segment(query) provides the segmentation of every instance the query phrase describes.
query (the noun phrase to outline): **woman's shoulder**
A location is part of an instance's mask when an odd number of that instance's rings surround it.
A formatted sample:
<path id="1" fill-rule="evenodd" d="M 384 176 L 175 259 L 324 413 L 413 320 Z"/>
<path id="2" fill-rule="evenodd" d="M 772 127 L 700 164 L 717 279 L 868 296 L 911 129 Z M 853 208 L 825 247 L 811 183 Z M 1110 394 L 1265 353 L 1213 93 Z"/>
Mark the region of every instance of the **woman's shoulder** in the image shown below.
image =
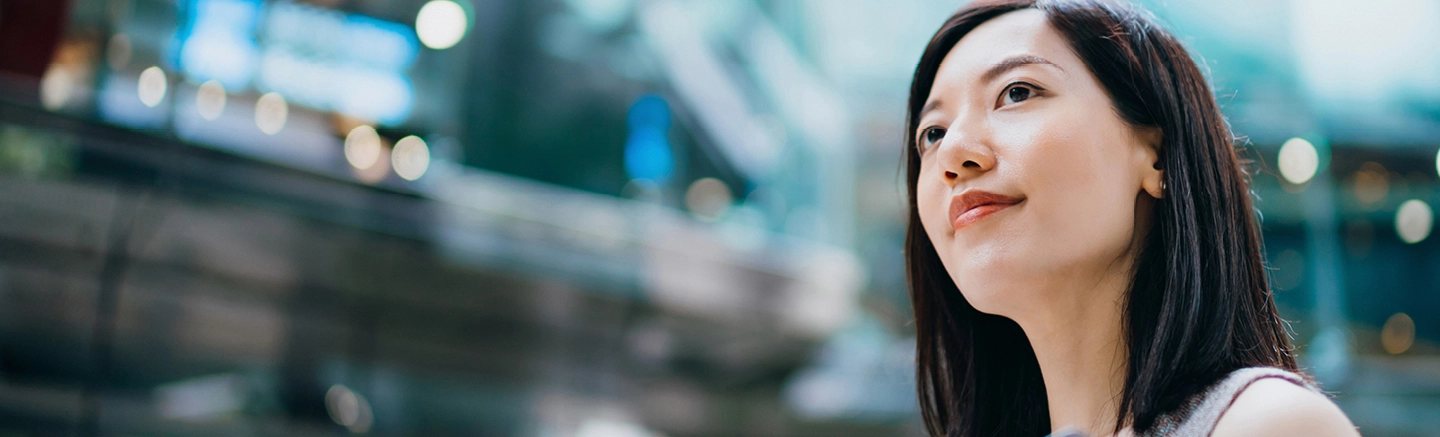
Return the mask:
<path id="1" fill-rule="evenodd" d="M 1260 377 L 1246 382 L 1220 417 L 1211 435 L 1217 437 L 1246 436 L 1289 436 L 1296 435 L 1319 436 L 1359 436 L 1354 426 L 1333 401 L 1301 380 L 1283 377 Z M 1282 372 L 1275 368 L 1272 372 Z"/>

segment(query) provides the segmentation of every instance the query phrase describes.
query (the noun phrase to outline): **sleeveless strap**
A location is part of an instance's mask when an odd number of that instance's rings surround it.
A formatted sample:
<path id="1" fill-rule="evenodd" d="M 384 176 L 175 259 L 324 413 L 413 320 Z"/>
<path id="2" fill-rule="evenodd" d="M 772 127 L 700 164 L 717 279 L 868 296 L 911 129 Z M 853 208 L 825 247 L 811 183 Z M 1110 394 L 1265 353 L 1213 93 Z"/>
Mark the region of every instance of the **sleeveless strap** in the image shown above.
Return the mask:
<path id="1" fill-rule="evenodd" d="M 1236 370 L 1201 394 L 1192 398 L 1174 412 L 1159 420 L 1146 436 L 1201 437 L 1207 437 L 1214 429 L 1220 418 L 1244 389 L 1253 383 L 1262 379 L 1273 378 L 1281 379 L 1319 393 L 1323 394 L 1315 384 L 1302 376 L 1282 369 L 1267 367 L 1251 367 Z"/>

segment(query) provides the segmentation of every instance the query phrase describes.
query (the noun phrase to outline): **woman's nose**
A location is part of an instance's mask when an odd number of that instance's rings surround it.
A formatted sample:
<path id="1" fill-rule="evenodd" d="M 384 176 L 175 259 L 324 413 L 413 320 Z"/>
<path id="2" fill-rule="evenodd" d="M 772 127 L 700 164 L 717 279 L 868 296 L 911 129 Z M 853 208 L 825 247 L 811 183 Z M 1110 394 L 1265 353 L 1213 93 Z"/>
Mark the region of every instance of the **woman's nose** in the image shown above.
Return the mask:
<path id="1" fill-rule="evenodd" d="M 953 129 L 948 132 L 937 151 L 945 178 L 949 183 L 953 184 L 976 177 L 989 171 L 994 168 L 996 161 L 994 151 L 988 144 L 986 137 L 983 133 L 952 126 Z"/>

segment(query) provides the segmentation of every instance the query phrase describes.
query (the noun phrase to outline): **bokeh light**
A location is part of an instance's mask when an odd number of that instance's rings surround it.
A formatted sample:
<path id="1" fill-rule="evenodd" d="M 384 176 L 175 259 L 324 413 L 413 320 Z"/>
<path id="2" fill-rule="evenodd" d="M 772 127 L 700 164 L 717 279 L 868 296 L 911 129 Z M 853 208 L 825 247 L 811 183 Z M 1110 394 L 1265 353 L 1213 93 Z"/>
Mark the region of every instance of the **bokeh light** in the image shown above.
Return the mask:
<path id="1" fill-rule="evenodd" d="M 415 26 L 417 35 L 422 43 L 427 47 L 437 50 L 447 49 L 457 44 L 464 36 L 468 27 L 468 19 L 462 6 L 450 0 L 432 0 L 424 5 L 417 14 Z"/>
<path id="2" fill-rule="evenodd" d="M 381 140 L 375 129 L 368 125 L 360 125 L 350 131 L 346 138 L 344 145 L 345 156 L 350 165 L 356 169 L 363 170 L 371 168 L 379 160 L 382 150 Z"/>
<path id="3" fill-rule="evenodd" d="M 1425 202 L 1418 199 L 1410 199 L 1401 204 L 1395 215 L 1395 226 L 1397 234 L 1404 242 L 1412 244 L 1422 241 L 1431 233 L 1433 222 L 1433 209 Z"/>
<path id="4" fill-rule="evenodd" d="M 352 175 L 358 180 L 364 183 L 371 184 L 375 184 L 384 180 L 391 172 L 391 160 L 390 155 L 391 145 L 384 139 L 380 137 L 377 156 L 374 164 L 367 168 L 362 169 L 351 166 L 350 169 Z"/>
<path id="5" fill-rule="evenodd" d="M 56 110 L 66 105 L 75 93 L 75 84 L 76 78 L 72 68 L 58 65 L 52 65 L 43 76 L 40 83 L 40 99 L 43 107 L 50 110 Z"/>
<path id="6" fill-rule="evenodd" d="M 1376 162 L 1371 161 L 1363 164 L 1352 176 L 1353 194 L 1356 199 L 1362 206 L 1371 207 L 1377 207 L 1383 203 L 1388 196 L 1390 188 L 1389 172 L 1384 166 Z"/>
<path id="7" fill-rule="evenodd" d="M 1413 319 L 1404 312 L 1393 314 L 1382 327 L 1381 338 L 1383 348 L 1390 354 L 1400 354 L 1409 350 L 1414 342 L 1416 328 Z"/>
<path id="8" fill-rule="evenodd" d="M 616 420 L 612 418 L 593 418 L 581 423 L 573 436 L 578 437 L 658 437 L 652 433 L 642 426 L 627 420 Z"/>
<path id="9" fill-rule="evenodd" d="M 1298 137 L 1287 140 L 1280 149 L 1278 158 L 1281 175 L 1290 183 L 1298 185 L 1307 182 L 1316 174 L 1319 164 L 1319 156 L 1315 147 L 1308 141 Z"/>
<path id="10" fill-rule="evenodd" d="M 685 204 L 695 217 L 703 221 L 714 221 L 723 216 L 732 206 L 734 197 L 728 186 L 723 182 L 714 178 L 702 178 L 693 182 L 686 191 Z"/>
<path id="11" fill-rule="evenodd" d="M 196 93 L 196 107 L 197 111 L 201 117 L 207 120 L 215 120 L 222 114 L 226 104 L 227 98 L 227 94 L 222 84 L 215 80 L 210 80 L 199 86 Z"/>
<path id="12" fill-rule="evenodd" d="M 288 118 L 288 105 L 284 97 L 277 93 L 272 92 L 264 95 L 259 98 L 256 104 L 255 120 L 257 126 L 263 132 L 269 135 L 274 135 L 284 128 Z"/>
<path id="13" fill-rule="evenodd" d="M 144 70 L 139 77 L 138 84 L 138 95 L 142 103 L 149 107 L 156 107 L 164 98 L 167 91 L 168 83 L 164 71 L 158 67 L 153 66 Z"/>
<path id="14" fill-rule="evenodd" d="M 343 385 L 337 385 L 331 387 L 326 393 L 325 402 L 327 410 L 331 418 L 335 423 L 345 427 L 354 433 L 365 433 L 369 431 L 373 423 L 373 415 L 368 400 L 363 396 Z"/>
<path id="15" fill-rule="evenodd" d="M 114 70 L 120 70 L 129 65 L 132 52 L 131 42 L 128 36 L 123 33 L 113 35 L 107 44 L 106 55 L 108 65 Z"/>
<path id="16" fill-rule="evenodd" d="M 403 138 L 396 143 L 391 154 L 391 164 L 396 174 L 404 179 L 413 181 L 423 176 L 429 166 L 430 154 L 427 144 L 420 138 L 412 135 Z"/>

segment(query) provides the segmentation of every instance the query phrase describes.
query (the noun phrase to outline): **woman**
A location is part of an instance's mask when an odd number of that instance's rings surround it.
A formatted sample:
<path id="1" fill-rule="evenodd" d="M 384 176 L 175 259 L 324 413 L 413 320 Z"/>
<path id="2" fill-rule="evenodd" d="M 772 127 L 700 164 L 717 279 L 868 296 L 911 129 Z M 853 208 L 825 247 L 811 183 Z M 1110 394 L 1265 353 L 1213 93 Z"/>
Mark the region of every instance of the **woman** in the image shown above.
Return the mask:
<path id="1" fill-rule="evenodd" d="M 1040 436 L 1065 427 L 1096 435 L 1290 436 L 1357 435 L 1347 418 L 1298 369 L 1267 284 L 1258 229 L 1244 173 L 1227 127 L 1200 70 L 1177 40 L 1136 9 L 1098 1 L 979 1 L 958 12 L 936 33 L 919 62 L 909 100 L 906 154 L 910 215 L 906 246 L 909 280 L 918 334 L 918 387 L 924 420 L 932 436 Z"/>

